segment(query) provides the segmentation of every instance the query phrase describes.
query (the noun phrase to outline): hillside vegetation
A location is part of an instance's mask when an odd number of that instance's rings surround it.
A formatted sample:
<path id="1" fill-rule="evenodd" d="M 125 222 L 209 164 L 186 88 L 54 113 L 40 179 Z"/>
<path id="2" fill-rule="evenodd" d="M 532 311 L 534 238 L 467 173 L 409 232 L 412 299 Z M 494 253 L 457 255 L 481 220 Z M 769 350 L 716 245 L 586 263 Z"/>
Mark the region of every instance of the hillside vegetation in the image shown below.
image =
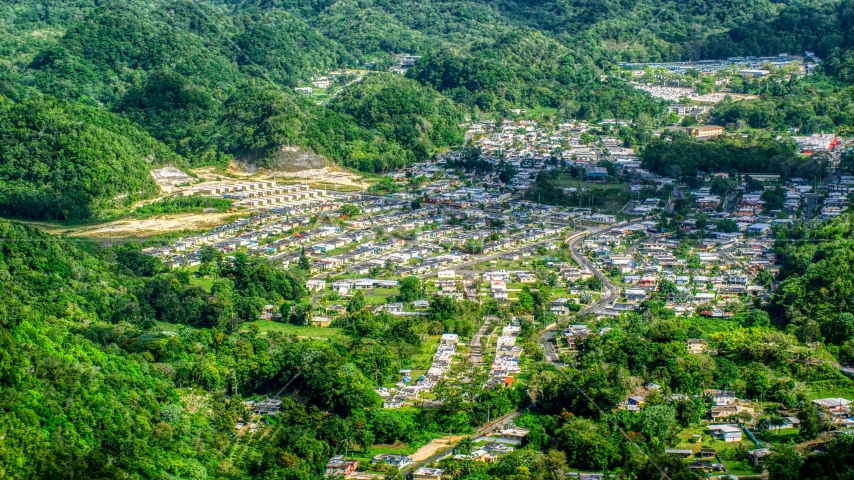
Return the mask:
<path id="1" fill-rule="evenodd" d="M 406 149 L 408 155 L 407 162 L 426 160 L 441 148 L 461 144 L 463 140 L 464 132 L 460 124 L 464 121 L 464 112 L 450 100 L 444 97 L 429 87 L 425 87 L 414 81 L 389 74 L 370 77 L 348 89 L 334 100 L 330 106 L 334 110 L 351 116 L 357 124 L 374 132 L 388 141 L 394 142 Z"/>
<path id="2" fill-rule="evenodd" d="M 484 372 L 448 376 L 433 392 L 443 403 L 438 409 L 382 409 L 372 386 L 396 381 L 399 370 L 432 350 L 423 341 L 446 330 L 471 335 L 484 315 L 530 314 L 541 322 L 552 321 L 547 283 L 516 305 L 480 304 L 434 296 L 423 320 L 372 312 L 351 299 L 348 312 L 337 320 L 342 333 L 325 341 L 301 339 L 272 331 L 261 334 L 255 322 L 265 303 L 275 305 L 285 323 L 302 324 L 301 307 L 307 305 L 302 269 L 282 270 L 265 260 L 203 249 L 198 274 L 170 270 L 132 244 L 105 249 L 44 234 L 16 223 L 0 221 L 0 278 L 8 288 L 0 289 L 0 362 L 0 475 L 21 478 L 209 478 L 322 478 L 323 466 L 332 454 L 358 453 L 371 457 L 371 444 L 421 444 L 449 432 L 469 434 L 488 420 L 536 402 L 537 408 L 516 419 L 516 424 L 530 430 L 526 445 L 492 463 L 471 461 L 473 472 L 455 471 L 454 479 L 510 479 L 524 465 L 524 478 L 547 480 L 552 469 L 619 470 L 625 478 L 658 478 L 656 468 L 664 464 L 675 479 L 704 478 L 663 452 L 681 441 L 679 433 L 698 431 L 706 412 L 700 393 L 706 388 L 725 388 L 739 395 L 795 412 L 805 425 L 797 436 L 809 440 L 825 430 L 807 396 L 810 389 L 832 384 L 849 392 L 854 383 L 833 366 L 833 358 L 850 359 L 854 348 L 854 318 L 851 314 L 849 275 L 842 272 L 850 263 L 851 215 L 815 226 L 778 232 L 784 264 L 783 285 L 774 302 L 786 315 L 746 307 L 730 320 L 677 317 L 665 305 L 666 293 L 657 292 L 644 303 L 644 313 L 630 313 L 615 319 L 577 318 L 594 328 L 608 326 L 612 331 L 581 341 L 572 369 L 559 370 L 535 360 L 540 331 L 530 320 L 522 321 L 522 343 L 531 354 L 526 366 L 535 372 L 520 386 L 483 389 Z M 787 467 L 804 479 L 841 478 L 851 460 L 851 442 L 843 435 L 823 446 L 834 454 L 801 457 L 777 446 L 767 465 L 773 479 Z M 286 385 L 281 412 L 256 434 L 234 430 L 244 413 L 243 397 L 269 395 Z M 633 391 L 652 382 L 658 384 L 639 413 L 613 409 Z M 688 338 L 705 338 L 718 354 L 690 354 L 684 347 Z M 797 361 L 808 350 L 802 343 L 824 340 L 813 363 Z M 741 454 L 721 448 L 727 461 Z M 464 373 L 468 365 L 454 365 L 453 373 Z M 818 238 L 828 240 L 824 246 L 814 247 Z"/>
<path id="3" fill-rule="evenodd" d="M 139 145 L 160 141 L 154 161 L 196 166 L 240 161 L 271 168 L 287 165 L 294 152 L 312 151 L 341 165 L 367 172 L 380 172 L 423 159 L 462 142 L 461 121 L 474 116 L 500 116 L 512 109 L 530 109 L 554 120 L 620 118 L 648 126 L 664 115 L 664 105 L 610 74 L 618 61 L 668 60 L 813 51 L 828 59 L 817 77 L 776 85 L 758 100 L 724 104 L 713 114 L 720 123 L 760 128 L 797 126 L 805 132 L 854 128 L 851 112 L 851 2 L 789 0 L 777 3 L 761 0 L 734 5 L 704 0 L 685 5 L 669 0 L 575 2 L 400 1 L 371 0 L 354 2 L 328 0 L 217 2 L 163 1 L 79 2 L 52 4 L 23 0 L 0 6 L 7 21 L 0 28 L 0 58 L 7 67 L 0 72 L 0 94 L 19 105 L 49 94 L 71 109 L 112 112 L 151 137 Z M 106 209 L 153 193 L 136 172 L 102 190 L 84 178 L 105 179 L 106 172 L 53 172 L 65 159 L 56 150 L 40 160 L 48 171 L 24 174 L 7 165 L 6 205 L 21 197 L 28 211 L 3 210 L 4 214 L 44 218 L 94 218 Z M 400 51 L 423 55 L 405 78 L 371 74 L 320 105 L 314 97 L 295 95 L 293 88 L 340 68 L 385 70 Z M 27 191 L 26 182 L 47 178 L 62 179 Z M 74 140 L 97 152 L 85 131 Z M 71 177 L 81 179 L 80 188 L 66 189 Z M 83 196 L 71 201 L 71 189 Z"/>
<path id="4" fill-rule="evenodd" d="M 846 360 L 854 360 L 854 281 L 854 221 L 851 215 L 844 215 L 811 228 L 803 225 L 777 231 L 778 241 L 776 249 L 782 260 L 781 271 L 778 277 L 781 281 L 780 292 L 776 299 L 776 317 L 784 326 L 793 325 L 804 342 L 822 341 L 841 346 L 842 357 Z"/>
<path id="5" fill-rule="evenodd" d="M 148 171 L 150 163 L 176 162 L 180 158 L 145 132 L 121 117 L 96 108 L 40 96 L 15 104 L 8 101 L 0 102 L 0 214 L 52 219 L 80 219 L 93 217 L 109 209 L 127 205 L 155 195 L 159 190 Z"/>

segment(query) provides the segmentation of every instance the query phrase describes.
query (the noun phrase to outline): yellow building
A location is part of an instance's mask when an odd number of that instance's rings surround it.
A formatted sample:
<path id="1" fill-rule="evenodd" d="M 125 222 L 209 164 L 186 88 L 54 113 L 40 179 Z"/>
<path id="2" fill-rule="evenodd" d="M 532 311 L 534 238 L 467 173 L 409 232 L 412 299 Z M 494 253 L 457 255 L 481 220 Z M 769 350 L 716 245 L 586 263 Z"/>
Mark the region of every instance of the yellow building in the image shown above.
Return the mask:
<path id="1" fill-rule="evenodd" d="M 723 134 L 723 127 L 715 125 L 705 125 L 701 126 L 688 127 L 686 130 L 688 134 L 698 138 L 709 138 L 717 136 Z"/>

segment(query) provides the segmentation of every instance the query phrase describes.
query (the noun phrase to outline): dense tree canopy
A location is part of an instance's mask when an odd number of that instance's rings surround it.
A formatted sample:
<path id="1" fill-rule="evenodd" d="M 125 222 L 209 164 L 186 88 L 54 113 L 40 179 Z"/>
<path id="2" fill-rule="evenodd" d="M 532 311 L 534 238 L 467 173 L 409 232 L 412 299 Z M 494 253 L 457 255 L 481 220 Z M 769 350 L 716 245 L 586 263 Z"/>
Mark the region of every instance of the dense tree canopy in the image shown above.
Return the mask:
<path id="1" fill-rule="evenodd" d="M 460 125 L 463 121 L 463 113 L 459 107 L 433 90 L 409 79 L 389 74 L 370 77 L 346 90 L 332 102 L 331 108 L 351 116 L 360 125 L 378 133 L 387 140 L 396 142 L 413 154 L 413 160 L 423 161 L 436 152 L 438 148 L 462 144 L 463 132 Z"/>
<path id="2" fill-rule="evenodd" d="M 0 97 L 0 214 L 45 219 L 79 219 L 95 217 L 112 208 L 129 205 L 135 201 L 153 196 L 160 190 L 148 172 L 150 162 L 164 163 L 179 160 L 169 149 L 126 120 L 102 110 L 45 96 L 31 99 L 19 104 L 14 104 Z"/>
<path id="3" fill-rule="evenodd" d="M 677 177 L 684 175 L 694 176 L 696 172 L 710 172 L 719 171 L 745 173 L 774 173 L 789 176 L 798 176 L 801 169 L 808 173 L 808 167 L 816 163 L 799 156 L 793 144 L 781 142 L 773 138 L 763 137 L 746 139 L 729 137 L 724 137 L 703 141 L 694 139 L 683 132 L 675 131 L 663 135 L 646 146 L 641 157 L 644 167 L 663 175 Z"/>
<path id="4" fill-rule="evenodd" d="M 779 240 L 776 248 L 781 257 L 782 265 L 778 279 L 782 281 L 778 293 L 775 297 L 775 305 L 779 321 L 796 325 L 809 341 L 823 340 L 836 344 L 843 344 L 852 338 L 851 315 L 854 311 L 854 278 L 851 273 L 854 266 L 854 231 L 852 227 L 852 216 L 848 214 L 825 222 L 815 227 L 799 226 L 777 232 Z"/>

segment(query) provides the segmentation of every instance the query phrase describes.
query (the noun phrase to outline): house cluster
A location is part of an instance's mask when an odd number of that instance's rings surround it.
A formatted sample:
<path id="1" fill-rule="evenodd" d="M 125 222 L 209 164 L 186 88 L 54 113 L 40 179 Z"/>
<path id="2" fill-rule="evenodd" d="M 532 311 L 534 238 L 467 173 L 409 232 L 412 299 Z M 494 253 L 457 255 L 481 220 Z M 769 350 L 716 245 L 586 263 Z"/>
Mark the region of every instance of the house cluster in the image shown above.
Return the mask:
<path id="1" fill-rule="evenodd" d="M 752 418 L 754 413 L 754 409 L 750 402 L 738 398 L 733 391 L 713 389 L 707 389 L 704 393 L 706 401 L 710 402 L 709 417 L 713 423 L 725 421 L 739 421 L 742 417 Z M 720 436 L 712 432 L 712 435 L 724 441 L 741 441 L 741 431 L 739 428 L 738 432 L 732 432 L 728 435 Z"/>
<path id="2" fill-rule="evenodd" d="M 815 212 L 815 218 L 826 219 L 835 217 L 846 211 L 851 207 L 852 199 L 852 194 L 854 194 L 854 176 L 850 175 L 840 175 L 834 183 L 817 187 L 820 193 L 819 200 L 821 206 L 820 211 Z"/>
<path id="3" fill-rule="evenodd" d="M 754 275 L 761 269 L 774 269 L 773 241 L 769 238 L 747 239 L 741 233 L 706 239 L 690 247 L 677 241 L 672 235 L 660 233 L 654 221 L 646 221 L 613 228 L 592 236 L 581 243 L 581 250 L 600 271 L 620 273 L 621 294 L 599 312 L 606 315 L 618 315 L 622 312 L 636 310 L 660 288 L 665 280 L 675 286 L 675 291 L 668 292 L 666 303 L 677 315 L 690 315 L 696 311 L 703 312 L 708 311 L 708 316 L 725 316 L 723 312 L 715 312 L 713 306 L 716 302 L 745 297 L 768 298 L 769 292 L 765 286 L 755 284 Z M 552 309 L 556 313 L 562 312 L 561 307 L 555 304 Z"/>
<path id="4" fill-rule="evenodd" d="M 432 390 L 450 368 L 452 361 L 452 357 L 456 352 L 456 348 L 459 338 L 457 334 L 446 333 L 442 335 L 440 342 L 434 355 L 430 366 L 426 373 L 417 379 L 413 385 L 406 385 L 411 379 L 411 370 L 402 370 L 403 380 L 397 384 L 398 389 L 388 389 L 381 387 L 374 390 L 383 398 L 383 408 L 393 409 L 400 408 L 408 401 L 413 402 L 418 400 L 422 392 L 428 392 Z"/>
<path id="5" fill-rule="evenodd" d="M 191 267 L 200 263 L 199 252 L 203 246 L 210 246 L 227 255 L 241 250 L 248 254 L 268 257 L 286 267 L 299 259 L 302 249 L 306 249 L 307 255 L 318 254 L 326 250 L 322 245 L 339 247 L 372 240 L 375 235 L 370 225 L 355 226 L 345 229 L 336 224 L 326 224 L 315 221 L 319 215 L 337 216 L 342 204 L 348 202 L 358 205 L 361 210 L 368 213 L 378 213 L 396 211 L 401 207 L 402 202 L 386 199 L 363 198 L 358 195 L 336 195 L 328 197 L 327 202 L 309 209 L 308 214 L 299 214 L 293 209 L 286 206 L 276 206 L 260 210 L 257 214 L 222 225 L 204 233 L 180 239 L 170 245 L 147 248 L 143 252 L 159 257 L 170 267 Z M 312 267 L 318 271 L 328 267 L 321 262 Z M 378 215 L 378 222 L 394 216 Z M 345 257 L 342 261 L 351 261 L 359 255 L 354 254 L 353 258 Z M 395 245 L 387 245 L 379 248 L 391 249 Z M 313 248 L 315 244 L 322 244 L 317 250 Z"/>
<path id="6" fill-rule="evenodd" d="M 725 60 L 716 59 L 691 61 L 638 63 L 619 63 L 620 67 L 629 70 L 642 72 L 646 69 L 664 69 L 673 74 L 683 74 L 690 71 L 694 71 L 702 73 L 715 73 L 724 70 L 755 70 L 771 65 L 776 67 L 789 66 L 796 60 L 799 64 L 809 63 L 814 56 L 810 56 L 811 52 L 804 52 L 804 56 L 782 53 L 775 56 L 748 56 L 730 57 Z"/>
<path id="7" fill-rule="evenodd" d="M 587 327 L 587 325 L 580 324 L 578 325 L 570 325 L 565 328 L 562 334 L 563 338 L 566 340 L 569 350 L 573 351 L 577 350 L 579 341 L 587 339 L 589 336 L 595 333 Z"/>
<path id="8" fill-rule="evenodd" d="M 622 165 L 640 166 L 640 162 L 634 150 L 623 146 L 622 142 L 615 137 L 601 136 L 595 144 L 588 131 L 597 126 L 622 123 L 612 120 L 593 125 L 584 121 L 572 121 L 555 126 L 541 125 L 533 120 L 505 120 L 501 122 L 486 121 L 469 125 L 468 134 L 481 149 L 483 158 L 494 163 L 507 162 L 518 171 L 511 184 L 513 191 L 528 188 L 542 170 L 554 168 L 558 165 L 583 167 L 587 180 L 602 180 L 608 178 L 609 172 L 598 164 L 603 160 Z M 487 184 L 501 185 L 497 177 L 498 173 L 479 178 Z"/>
<path id="9" fill-rule="evenodd" d="M 517 337 L 521 332 L 521 328 L 518 320 L 513 320 L 510 325 L 502 328 L 501 334 L 496 341 L 496 348 L 494 360 L 492 364 L 487 385 L 491 387 L 498 386 L 510 386 L 514 379 L 513 375 L 521 373 L 521 369 L 519 364 L 523 351 L 521 346 L 516 345 Z"/>
<path id="10" fill-rule="evenodd" d="M 688 461 L 687 465 L 690 469 L 701 471 L 705 473 L 721 472 L 725 471 L 725 467 L 718 459 L 716 450 L 712 448 L 702 448 L 695 453 L 692 449 L 676 448 L 665 449 L 665 453 L 671 456 L 683 459 Z"/>
<path id="11" fill-rule="evenodd" d="M 189 194 L 198 194 L 233 199 L 237 200 L 233 206 L 253 207 L 279 206 L 288 210 L 293 213 L 307 213 L 319 210 L 320 205 L 329 204 L 335 200 L 335 195 L 331 192 L 311 188 L 305 185 L 279 185 L 274 181 L 258 181 L 245 183 L 225 182 L 207 183 L 184 193 Z"/>
<path id="12" fill-rule="evenodd" d="M 475 449 L 469 453 L 463 453 L 455 455 L 453 459 L 462 460 L 470 460 L 486 462 L 492 462 L 504 455 L 513 452 L 515 448 L 523 445 L 529 433 L 527 429 L 519 428 L 511 422 L 504 425 L 501 429 L 486 435 L 478 437 L 474 439 Z"/>
<path id="13" fill-rule="evenodd" d="M 654 97 L 672 101 L 673 102 L 682 102 L 686 98 L 693 101 L 709 104 L 713 104 L 718 103 L 728 97 L 734 100 L 742 100 L 759 98 L 755 95 L 748 95 L 720 92 L 714 92 L 702 94 L 698 93 L 694 88 L 688 87 L 673 86 L 654 84 L 634 84 L 635 88 L 646 92 Z"/>
<path id="14" fill-rule="evenodd" d="M 325 466 L 325 475 L 328 477 L 339 477 L 350 478 L 353 474 L 358 466 L 358 460 L 347 460 L 344 456 L 340 455 L 339 456 L 335 456 L 330 459 Z"/>
<path id="15" fill-rule="evenodd" d="M 854 426 L 854 418 L 851 414 L 851 401 L 844 398 L 821 398 L 813 401 L 821 415 L 825 416 L 832 424 L 847 427 Z"/>

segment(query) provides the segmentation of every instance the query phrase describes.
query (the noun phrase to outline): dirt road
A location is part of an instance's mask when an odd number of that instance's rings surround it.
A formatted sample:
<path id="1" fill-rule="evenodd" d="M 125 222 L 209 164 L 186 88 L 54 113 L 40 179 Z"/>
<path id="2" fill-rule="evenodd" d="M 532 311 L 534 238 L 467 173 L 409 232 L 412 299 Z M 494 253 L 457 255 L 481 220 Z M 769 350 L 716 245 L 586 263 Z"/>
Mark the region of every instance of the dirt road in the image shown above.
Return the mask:
<path id="1" fill-rule="evenodd" d="M 24 222 L 51 234 L 111 239 L 129 238 L 133 237 L 142 238 L 175 231 L 193 231 L 204 230 L 227 223 L 227 219 L 235 214 L 232 213 L 222 213 L 218 214 L 182 214 L 158 216 L 140 220 L 134 219 L 127 219 L 104 223 L 69 227 L 46 222 Z"/>

